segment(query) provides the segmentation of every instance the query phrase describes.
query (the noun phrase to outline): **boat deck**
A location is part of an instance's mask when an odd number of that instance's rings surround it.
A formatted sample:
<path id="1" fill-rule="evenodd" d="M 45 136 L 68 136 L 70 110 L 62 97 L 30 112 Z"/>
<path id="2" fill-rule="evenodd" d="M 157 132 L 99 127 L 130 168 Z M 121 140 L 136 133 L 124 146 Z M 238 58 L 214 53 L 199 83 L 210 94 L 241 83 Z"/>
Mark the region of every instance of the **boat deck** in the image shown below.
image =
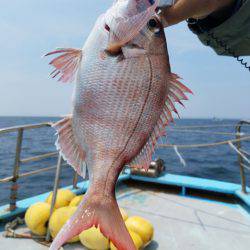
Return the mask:
<path id="1" fill-rule="evenodd" d="M 191 250 L 249 250 L 250 240 L 250 217 L 248 212 L 239 204 L 233 199 L 219 198 L 216 200 L 210 200 L 205 197 L 182 196 L 176 190 L 169 187 L 162 188 L 151 184 L 142 184 L 128 181 L 119 185 L 117 194 L 119 205 L 127 210 L 130 216 L 135 215 L 139 215 L 145 217 L 153 223 L 155 230 L 154 240 L 144 249 L 149 250 L 165 250 L 169 249 L 174 250 L 180 249 Z M 32 240 L 20 239 L 8 239 L 1 236 L 0 241 L 0 249 L 4 250 L 8 249 L 12 250 L 44 250 L 49 248 L 39 244 Z M 77 244 L 73 244 L 62 247 L 66 250 L 77 250 L 84 249 L 83 245 Z"/>

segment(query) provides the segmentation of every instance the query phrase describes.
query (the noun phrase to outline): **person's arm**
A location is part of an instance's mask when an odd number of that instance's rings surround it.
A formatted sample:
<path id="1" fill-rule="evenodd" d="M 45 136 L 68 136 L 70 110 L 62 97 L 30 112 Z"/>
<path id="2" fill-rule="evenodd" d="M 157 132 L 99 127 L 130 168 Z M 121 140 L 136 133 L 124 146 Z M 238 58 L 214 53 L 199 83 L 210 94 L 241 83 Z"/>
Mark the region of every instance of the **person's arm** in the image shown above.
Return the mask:
<path id="1" fill-rule="evenodd" d="M 164 21 L 163 23 L 165 27 L 166 26 L 173 25 L 192 17 L 193 18 L 203 18 L 209 15 L 209 14 L 218 12 L 234 4 L 235 0 L 177 0 L 173 6 L 168 8 L 163 9 L 161 15 Z"/>
<path id="2" fill-rule="evenodd" d="M 177 0 L 172 7 L 161 9 L 160 18 L 164 27 L 176 24 L 184 20 L 188 20 L 188 25 L 191 31 L 196 34 L 203 44 L 211 47 L 218 55 L 239 56 L 250 56 L 250 0 Z"/>

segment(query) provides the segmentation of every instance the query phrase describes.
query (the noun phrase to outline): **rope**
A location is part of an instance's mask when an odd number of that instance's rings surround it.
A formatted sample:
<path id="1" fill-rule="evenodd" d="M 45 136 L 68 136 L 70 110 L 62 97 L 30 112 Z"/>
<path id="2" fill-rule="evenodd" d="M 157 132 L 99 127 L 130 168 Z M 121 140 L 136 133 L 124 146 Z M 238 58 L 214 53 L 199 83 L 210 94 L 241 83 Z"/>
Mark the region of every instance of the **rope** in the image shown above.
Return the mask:
<path id="1" fill-rule="evenodd" d="M 249 170 L 250 170 L 250 167 L 244 164 L 243 163 L 243 167 Z"/>
<path id="2" fill-rule="evenodd" d="M 238 134 L 240 133 L 236 133 L 222 132 L 214 132 L 210 131 L 194 130 L 186 129 L 186 130 L 171 128 L 167 129 L 171 131 L 181 132 L 185 132 L 200 133 L 208 134 L 223 135 L 231 135 L 229 136 L 234 135 L 234 136 L 237 135 L 247 135 L 243 133 Z"/>
<path id="3" fill-rule="evenodd" d="M 247 137 L 244 137 L 236 139 L 228 140 L 219 142 L 204 144 L 198 144 L 182 145 L 165 144 L 159 144 L 158 147 L 168 148 L 175 147 L 175 146 L 179 148 L 193 148 L 210 147 L 224 145 L 228 144 L 230 142 L 237 142 L 246 140 L 250 140 L 250 136 L 245 136 Z"/>
<path id="4" fill-rule="evenodd" d="M 186 129 L 191 128 L 205 128 L 220 127 L 235 127 L 235 124 L 219 124 L 215 125 L 197 125 L 185 126 L 181 126 L 177 125 L 172 127 L 177 127 L 183 129 L 188 128 Z M 250 124 L 244 124 L 244 126 L 250 126 Z"/>
<path id="5" fill-rule="evenodd" d="M 239 150 L 237 149 L 231 141 L 228 142 L 228 143 L 230 147 L 234 150 L 246 161 L 250 164 L 250 160 Z"/>
<path id="6" fill-rule="evenodd" d="M 185 168 L 186 164 L 186 163 L 184 159 L 181 155 L 178 150 L 178 147 L 176 146 L 174 146 L 175 153 L 176 153 L 179 158 L 179 159 L 181 163 Z"/>
<path id="7" fill-rule="evenodd" d="M 17 217 L 17 218 L 10 222 L 5 225 L 5 231 L 3 235 L 4 237 L 9 238 L 15 238 L 32 239 L 42 239 L 45 237 L 43 236 L 37 236 L 30 233 L 18 233 L 16 232 L 16 228 L 21 225 L 24 225 L 25 223 L 24 219 Z"/>
<path id="8" fill-rule="evenodd" d="M 250 153 L 242 149 L 240 151 L 244 154 L 250 156 Z"/>

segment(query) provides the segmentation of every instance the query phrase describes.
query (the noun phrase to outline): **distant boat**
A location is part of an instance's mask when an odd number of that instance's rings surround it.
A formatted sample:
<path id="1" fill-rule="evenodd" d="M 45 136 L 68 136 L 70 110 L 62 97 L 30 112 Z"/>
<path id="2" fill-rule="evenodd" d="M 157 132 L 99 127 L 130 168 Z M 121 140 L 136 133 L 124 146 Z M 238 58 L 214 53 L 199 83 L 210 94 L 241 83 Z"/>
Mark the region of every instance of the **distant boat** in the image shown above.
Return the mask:
<path id="1" fill-rule="evenodd" d="M 222 118 L 214 117 L 211 119 L 214 121 L 223 121 L 223 119 Z"/>

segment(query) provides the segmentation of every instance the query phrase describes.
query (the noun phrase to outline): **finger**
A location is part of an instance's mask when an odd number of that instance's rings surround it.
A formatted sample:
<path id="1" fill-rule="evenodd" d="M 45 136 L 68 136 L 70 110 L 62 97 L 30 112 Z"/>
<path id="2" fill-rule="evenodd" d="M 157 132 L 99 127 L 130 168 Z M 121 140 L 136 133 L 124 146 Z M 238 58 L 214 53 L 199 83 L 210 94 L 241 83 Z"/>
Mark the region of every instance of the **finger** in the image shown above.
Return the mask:
<path id="1" fill-rule="evenodd" d="M 164 19 L 166 24 L 163 25 L 167 26 L 165 25 L 171 25 L 176 24 L 191 17 L 195 18 L 199 18 L 204 17 L 222 7 L 232 3 L 233 0 L 219 0 L 221 1 L 213 0 L 177 0 L 177 1 L 172 7 L 163 9 L 161 14 Z"/>

